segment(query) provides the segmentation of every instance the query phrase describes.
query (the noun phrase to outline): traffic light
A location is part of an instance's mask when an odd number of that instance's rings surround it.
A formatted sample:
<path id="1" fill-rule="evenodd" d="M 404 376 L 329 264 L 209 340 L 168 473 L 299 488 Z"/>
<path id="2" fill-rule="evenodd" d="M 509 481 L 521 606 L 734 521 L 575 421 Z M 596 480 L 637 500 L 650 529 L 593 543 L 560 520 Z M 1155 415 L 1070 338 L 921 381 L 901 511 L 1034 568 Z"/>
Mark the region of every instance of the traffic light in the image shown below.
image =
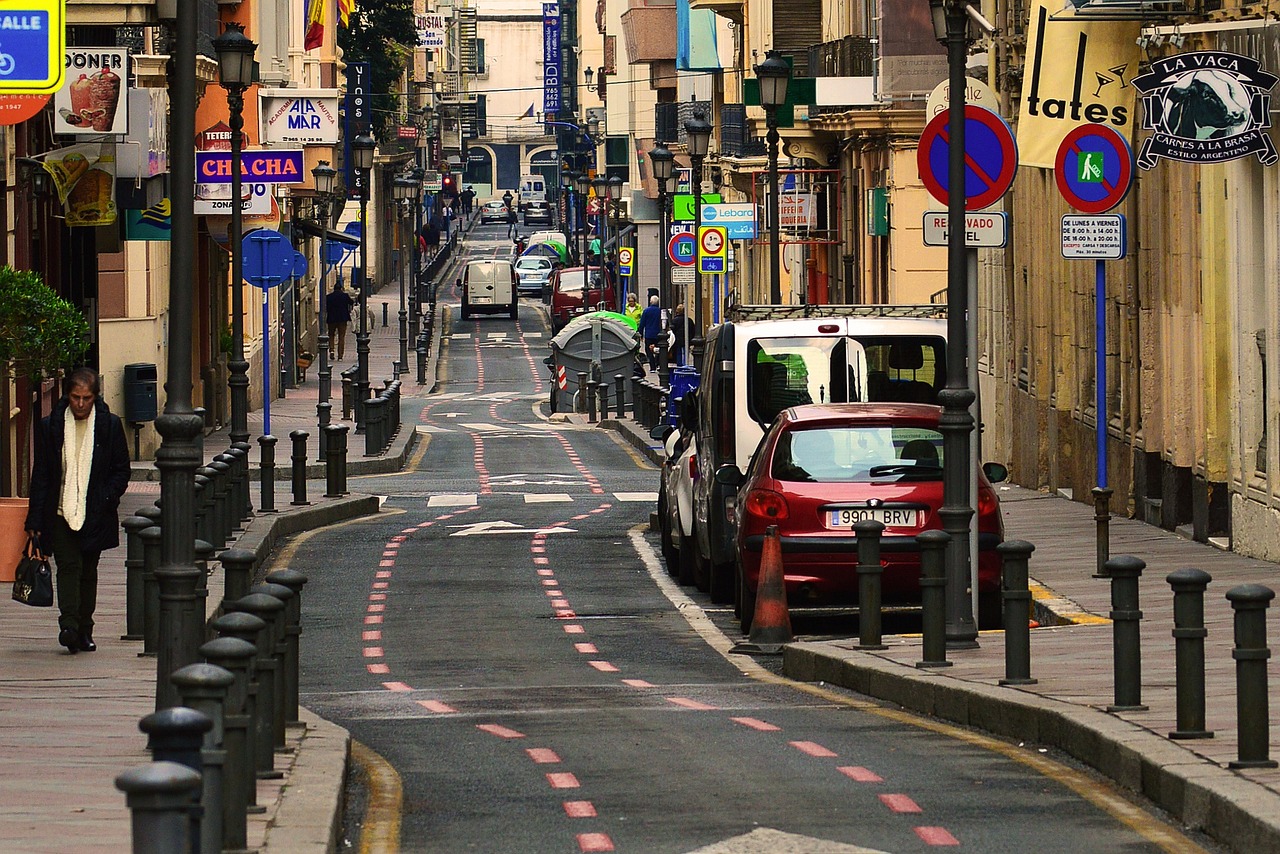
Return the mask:
<path id="1" fill-rule="evenodd" d="M 446 174 L 442 176 L 442 194 L 451 194 L 455 193 L 455 182 L 453 176 L 450 174 Z"/>

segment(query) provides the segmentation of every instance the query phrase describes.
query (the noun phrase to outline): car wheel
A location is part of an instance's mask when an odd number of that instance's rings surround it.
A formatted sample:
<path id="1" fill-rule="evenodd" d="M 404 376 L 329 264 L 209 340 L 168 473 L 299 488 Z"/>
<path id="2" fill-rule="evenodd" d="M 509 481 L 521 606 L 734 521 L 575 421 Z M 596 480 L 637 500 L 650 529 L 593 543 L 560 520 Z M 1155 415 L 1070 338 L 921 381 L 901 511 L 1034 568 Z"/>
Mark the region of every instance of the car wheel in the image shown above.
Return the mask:
<path id="1" fill-rule="evenodd" d="M 713 602 L 722 604 L 732 602 L 734 598 L 734 564 L 732 561 L 720 564 L 711 563 L 709 575 L 709 593 Z"/>
<path id="2" fill-rule="evenodd" d="M 513 320 L 517 319 L 518 315 L 518 307 L 517 303 L 513 303 L 509 310 L 509 318 Z"/>
<path id="3" fill-rule="evenodd" d="M 756 591 L 749 588 L 744 574 L 739 564 L 736 568 L 735 574 L 738 597 L 738 611 L 739 625 L 743 634 L 749 634 L 753 623 L 756 600 Z"/>
<path id="4" fill-rule="evenodd" d="M 694 555 L 693 566 L 693 577 L 694 585 L 699 592 L 709 593 L 711 584 L 711 565 L 708 559 L 703 558 L 696 546 L 693 550 Z"/>
<path id="5" fill-rule="evenodd" d="M 1003 605 L 1000 591 L 980 592 L 978 598 L 978 609 L 977 622 L 979 630 L 1004 629 L 1003 616 Z"/>
<path id="6" fill-rule="evenodd" d="M 667 511 L 665 497 L 659 496 L 657 513 L 658 511 L 662 555 L 666 564 L 668 574 L 674 578 L 678 578 L 679 572 L 679 551 L 675 546 L 671 534 L 671 528 L 667 516 Z"/>
<path id="7" fill-rule="evenodd" d="M 693 537 L 682 538 L 681 546 L 678 550 L 678 565 L 679 569 L 678 580 L 681 585 L 687 586 L 695 584 L 697 573 L 697 544 Z"/>

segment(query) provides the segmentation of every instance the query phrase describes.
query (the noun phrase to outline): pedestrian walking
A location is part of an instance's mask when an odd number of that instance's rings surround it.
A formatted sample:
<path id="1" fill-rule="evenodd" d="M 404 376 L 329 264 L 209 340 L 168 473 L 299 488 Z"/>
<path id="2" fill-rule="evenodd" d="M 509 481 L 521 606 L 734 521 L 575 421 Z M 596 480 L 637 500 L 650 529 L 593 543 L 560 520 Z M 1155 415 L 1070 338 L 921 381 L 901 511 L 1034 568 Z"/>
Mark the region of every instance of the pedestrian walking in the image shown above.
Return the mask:
<path id="1" fill-rule="evenodd" d="M 53 555 L 56 571 L 56 593 L 60 613 L 58 642 L 71 653 L 96 651 L 93 635 L 99 560 L 102 551 L 119 546 L 118 506 L 130 480 L 130 462 L 123 424 L 99 397 L 97 372 L 80 367 L 67 378 L 65 393 L 35 432 L 28 515 L 25 524 L 28 533 L 39 538 L 41 552 Z"/>
<path id="2" fill-rule="evenodd" d="M 639 304 L 637 294 L 633 292 L 628 294 L 624 311 L 625 316 L 635 321 L 638 327 L 643 310 Z"/>
<path id="3" fill-rule="evenodd" d="M 649 305 L 641 313 L 639 324 L 639 331 L 643 338 L 650 371 L 657 370 L 659 344 L 664 333 L 662 319 L 662 312 L 659 306 L 659 296 L 652 296 L 649 301 Z"/>
<path id="4" fill-rule="evenodd" d="M 507 239 L 512 239 L 514 236 L 517 223 L 517 214 L 514 208 L 508 203 L 507 217 L 508 229 Z"/>
<path id="5" fill-rule="evenodd" d="M 325 309 L 329 335 L 329 358 L 334 360 L 334 349 L 336 345 L 337 359 L 343 359 L 345 352 L 345 337 L 351 318 L 354 299 L 343 288 L 342 281 L 336 281 L 331 292 L 326 297 Z"/>

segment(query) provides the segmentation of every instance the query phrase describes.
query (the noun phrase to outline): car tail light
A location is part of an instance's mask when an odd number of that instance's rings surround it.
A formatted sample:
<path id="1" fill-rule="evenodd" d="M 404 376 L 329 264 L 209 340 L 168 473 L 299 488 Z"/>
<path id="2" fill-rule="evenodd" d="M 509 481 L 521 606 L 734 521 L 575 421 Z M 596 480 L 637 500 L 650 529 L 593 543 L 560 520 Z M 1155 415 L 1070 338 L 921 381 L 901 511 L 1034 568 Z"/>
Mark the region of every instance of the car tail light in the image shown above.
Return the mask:
<path id="1" fill-rule="evenodd" d="M 994 493 L 987 490 L 979 490 L 978 497 L 978 520 L 980 527 L 1000 530 L 1002 525 L 999 513 L 999 506 L 998 501 Z"/>
<path id="2" fill-rule="evenodd" d="M 691 479 L 696 480 L 698 477 L 698 466 L 697 455 L 695 454 L 689 457 L 689 475 Z"/>
<path id="3" fill-rule="evenodd" d="M 774 521 L 788 518 L 789 509 L 786 500 L 781 494 L 769 490 L 757 489 L 750 491 L 745 500 L 745 509 L 748 514 L 766 520 Z"/>

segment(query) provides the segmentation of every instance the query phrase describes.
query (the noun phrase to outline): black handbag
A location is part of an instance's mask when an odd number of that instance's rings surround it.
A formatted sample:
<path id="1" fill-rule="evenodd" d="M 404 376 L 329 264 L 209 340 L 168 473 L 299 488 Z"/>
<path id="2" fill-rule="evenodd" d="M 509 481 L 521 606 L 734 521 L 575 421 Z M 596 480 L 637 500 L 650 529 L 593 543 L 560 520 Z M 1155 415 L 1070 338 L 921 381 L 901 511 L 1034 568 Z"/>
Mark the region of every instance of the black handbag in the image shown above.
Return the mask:
<path id="1" fill-rule="evenodd" d="M 52 574 L 48 559 L 41 554 L 36 539 L 29 536 L 24 552 L 18 563 L 12 590 L 12 599 L 29 606 L 42 607 L 52 606 L 54 601 Z"/>

